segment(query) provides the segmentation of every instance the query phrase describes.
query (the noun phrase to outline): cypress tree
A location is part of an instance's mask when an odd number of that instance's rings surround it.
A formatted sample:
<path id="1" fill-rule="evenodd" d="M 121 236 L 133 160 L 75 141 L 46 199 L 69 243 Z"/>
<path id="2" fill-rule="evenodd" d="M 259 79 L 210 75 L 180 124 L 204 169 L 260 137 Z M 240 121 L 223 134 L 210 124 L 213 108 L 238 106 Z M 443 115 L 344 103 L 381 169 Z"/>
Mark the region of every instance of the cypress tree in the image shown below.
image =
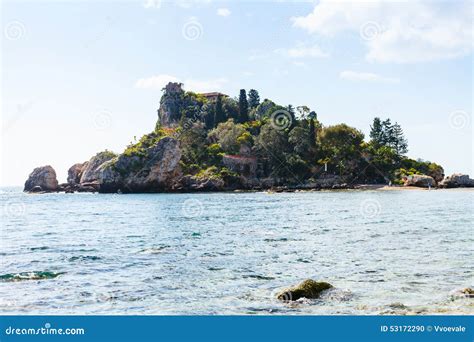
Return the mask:
<path id="1" fill-rule="evenodd" d="M 249 121 L 248 110 L 249 106 L 245 89 L 241 89 L 240 91 L 239 98 L 239 122 L 243 123 Z"/>
<path id="2" fill-rule="evenodd" d="M 315 123 L 313 118 L 311 118 L 309 122 L 309 143 L 311 147 L 315 147 L 316 145 L 316 134 Z"/>
<path id="3" fill-rule="evenodd" d="M 222 97 L 220 94 L 217 98 L 215 106 L 215 113 L 214 120 L 214 124 L 216 127 L 219 123 L 227 121 L 226 120 L 222 102 Z"/>

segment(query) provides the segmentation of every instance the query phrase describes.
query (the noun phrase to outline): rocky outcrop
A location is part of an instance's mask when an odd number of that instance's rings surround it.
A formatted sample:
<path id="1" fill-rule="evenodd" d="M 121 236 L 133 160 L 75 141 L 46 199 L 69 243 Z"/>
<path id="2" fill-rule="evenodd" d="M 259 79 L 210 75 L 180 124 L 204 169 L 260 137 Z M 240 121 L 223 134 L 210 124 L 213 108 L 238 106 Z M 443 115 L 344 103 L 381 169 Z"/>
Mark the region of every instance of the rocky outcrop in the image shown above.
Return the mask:
<path id="1" fill-rule="evenodd" d="M 173 187 L 173 190 L 178 191 L 217 191 L 230 190 L 226 185 L 223 179 L 215 178 L 204 178 L 187 175 L 180 178 Z"/>
<path id="2" fill-rule="evenodd" d="M 437 184 L 443 180 L 445 176 L 444 173 L 444 169 L 440 166 L 438 165 L 437 167 L 433 167 L 428 174 L 430 176 L 434 179 Z"/>
<path id="3" fill-rule="evenodd" d="M 102 152 L 98 153 L 90 159 L 82 170 L 82 174 L 79 183 L 84 183 L 93 182 L 98 180 L 101 174 L 100 169 L 101 165 L 107 162 L 117 155 L 107 150 Z"/>
<path id="4" fill-rule="evenodd" d="M 326 282 L 320 282 L 310 279 L 308 279 L 295 286 L 289 288 L 282 291 L 277 294 L 277 299 L 284 301 L 293 301 L 302 298 L 314 299 L 319 297 L 323 291 L 330 289 L 334 286 Z"/>
<path id="5" fill-rule="evenodd" d="M 411 186 L 429 188 L 427 187 L 432 187 L 436 186 L 436 182 L 435 181 L 431 176 L 423 175 L 408 175 L 404 181 L 404 186 Z"/>
<path id="6" fill-rule="evenodd" d="M 474 187 L 474 179 L 470 179 L 469 176 L 470 175 L 457 173 L 447 177 L 439 183 L 439 186 L 443 188 L 448 188 L 467 187 Z"/>
<path id="7" fill-rule="evenodd" d="M 160 102 L 160 106 L 158 110 L 158 114 L 159 122 L 162 126 L 169 127 L 175 126 L 179 121 L 181 117 L 181 112 L 183 99 L 184 95 L 184 91 L 181 83 L 176 83 L 170 82 L 165 87 L 163 96 L 161 98 Z"/>
<path id="8" fill-rule="evenodd" d="M 35 168 L 29 176 L 26 182 L 25 181 L 24 191 L 31 192 L 52 191 L 56 191 L 58 187 L 58 183 L 55 170 L 49 165 Z"/>
<path id="9" fill-rule="evenodd" d="M 67 183 L 72 185 L 80 183 L 82 174 L 86 166 L 87 166 L 88 162 L 83 162 L 85 163 L 77 163 L 71 166 L 68 170 L 68 172 Z"/>
<path id="10" fill-rule="evenodd" d="M 132 154 L 124 153 L 100 166 L 97 171 L 100 188 L 100 192 L 158 192 L 172 189 L 177 179 L 181 177 L 181 169 L 179 163 L 181 156 L 181 151 L 179 147 L 179 143 L 176 139 L 169 137 L 164 137 L 153 145 L 136 154 Z"/>

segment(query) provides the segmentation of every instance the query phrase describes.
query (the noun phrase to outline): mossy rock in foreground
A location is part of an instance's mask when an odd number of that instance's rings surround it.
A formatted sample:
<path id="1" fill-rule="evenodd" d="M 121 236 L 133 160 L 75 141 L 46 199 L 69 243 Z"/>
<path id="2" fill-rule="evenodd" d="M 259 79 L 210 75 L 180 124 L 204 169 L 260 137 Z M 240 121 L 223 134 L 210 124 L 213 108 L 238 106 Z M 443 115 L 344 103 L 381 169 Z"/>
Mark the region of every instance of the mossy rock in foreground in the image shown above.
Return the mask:
<path id="1" fill-rule="evenodd" d="M 324 291 L 329 289 L 333 287 L 332 285 L 326 282 L 318 282 L 312 279 L 308 279 L 293 287 L 286 289 L 282 291 L 277 295 L 277 299 L 284 301 L 292 301 L 297 300 L 304 297 L 310 299 L 319 298 L 320 294 Z"/>
<path id="2" fill-rule="evenodd" d="M 470 298 L 474 298 L 474 289 L 470 288 L 466 288 L 462 290 L 461 289 L 461 293 L 463 293 L 466 297 Z"/>

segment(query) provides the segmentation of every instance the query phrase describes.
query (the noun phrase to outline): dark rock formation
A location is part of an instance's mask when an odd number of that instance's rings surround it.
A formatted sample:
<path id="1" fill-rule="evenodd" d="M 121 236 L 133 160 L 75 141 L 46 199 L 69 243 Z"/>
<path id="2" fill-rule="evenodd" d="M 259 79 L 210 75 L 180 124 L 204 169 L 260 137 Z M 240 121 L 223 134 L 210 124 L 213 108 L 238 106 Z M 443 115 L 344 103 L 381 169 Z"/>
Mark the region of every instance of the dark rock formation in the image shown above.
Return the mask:
<path id="1" fill-rule="evenodd" d="M 284 301 L 292 301 L 297 300 L 304 297 L 310 299 L 319 298 L 322 292 L 329 289 L 333 287 L 332 285 L 326 282 L 318 282 L 312 279 L 308 279 L 297 285 L 284 290 L 277 294 L 277 299 Z"/>
<path id="2" fill-rule="evenodd" d="M 88 163 L 89 162 L 85 162 L 83 163 L 77 163 L 73 165 L 68 169 L 68 173 L 67 182 L 70 184 L 79 184 L 80 182 L 83 171 L 87 165 Z"/>
<path id="3" fill-rule="evenodd" d="M 33 171 L 29 176 L 28 180 L 25 182 L 24 191 L 31 191 L 34 189 L 35 192 L 42 191 L 56 191 L 58 187 L 58 182 L 56 176 L 56 172 L 51 166 L 47 165 L 48 166 L 44 166 L 36 168 Z"/>
<path id="4" fill-rule="evenodd" d="M 474 179 L 470 179 L 469 176 L 470 175 L 457 173 L 447 177 L 439 183 L 439 186 L 443 188 L 448 188 L 467 187 L 474 187 Z"/>
<path id="5" fill-rule="evenodd" d="M 173 190 L 178 191 L 216 191 L 231 190 L 226 188 L 224 180 L 217 178 L 200 178 L 188 175 L 181 177 L 173 187 Z"/>

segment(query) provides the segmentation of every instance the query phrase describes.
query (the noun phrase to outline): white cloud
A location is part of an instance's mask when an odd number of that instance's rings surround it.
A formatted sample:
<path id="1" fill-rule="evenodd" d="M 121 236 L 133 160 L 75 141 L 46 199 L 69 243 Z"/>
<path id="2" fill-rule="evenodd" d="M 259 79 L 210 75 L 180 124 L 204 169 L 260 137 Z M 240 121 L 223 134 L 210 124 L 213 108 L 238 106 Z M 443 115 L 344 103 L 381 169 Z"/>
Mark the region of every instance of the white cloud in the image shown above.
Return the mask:
<path id="1" fill-rule="evenodd" d="M 292 18 L 294 26 L 304 29 L 311 33 L 332 37 L 342 32 L 348 31 L 357 32 L 368 49 L 366 60 L 380 62 L 410 63 L 460 57 L 469 54 L 472 50 L 472 9 L 468 1 L 447 3 L 415 0 L 408 2 L 392 2 L 380 0 L 374 0 L 367 2 L 321 0 L 314 8 L 313 12 L 305 16 Z"/>
<path id="2" fill-rule="evenodd" d="M 207 80 L 185 79 L 183 80 L 177 77 L 165 74 L 161 74 L 153 76 L 146 78 L 142 78 L 136 81 L 135 86 L 136 88 L 147 89 L 157 89 L 161 90 L 169 82 L 179 82 L 183 83 L 185 89 L 197 92 L 207 92 L 221 90 L 223 86 L 227 83 L 227 79 L 222 78 Z"/>
<path id="3" fill-rule="evenodd" d="M 343 71 L 339 74 L 339 78 L 351 81 L 362 81 L 375 82 L 394 83 L 398 83 L 401 81 L 397 78 L 394 78 L 384 77 L 378 74 L 372 73 L 363 72 L 347 71 Z"/>
<path id="4" fill-rule="evenodd" d="M 231 13 L 231 11 L 227 8 L 220 8 L 218 9 L 217 10 L 217 15 L 220 16 L 226 17 L 230 15 Z"/>
<path id="5" fill-rule="evenodd" d="M 307 57 L 320 58 L 327 57 L 330 55 L 322 51 L 319 46 L 315 45 L 309 46 L 299 43 L 296 47 L 287 49 L 279 49 L 275 50 L 275 52 L 288 57 L 293 58 L 303 58 Z"/>

